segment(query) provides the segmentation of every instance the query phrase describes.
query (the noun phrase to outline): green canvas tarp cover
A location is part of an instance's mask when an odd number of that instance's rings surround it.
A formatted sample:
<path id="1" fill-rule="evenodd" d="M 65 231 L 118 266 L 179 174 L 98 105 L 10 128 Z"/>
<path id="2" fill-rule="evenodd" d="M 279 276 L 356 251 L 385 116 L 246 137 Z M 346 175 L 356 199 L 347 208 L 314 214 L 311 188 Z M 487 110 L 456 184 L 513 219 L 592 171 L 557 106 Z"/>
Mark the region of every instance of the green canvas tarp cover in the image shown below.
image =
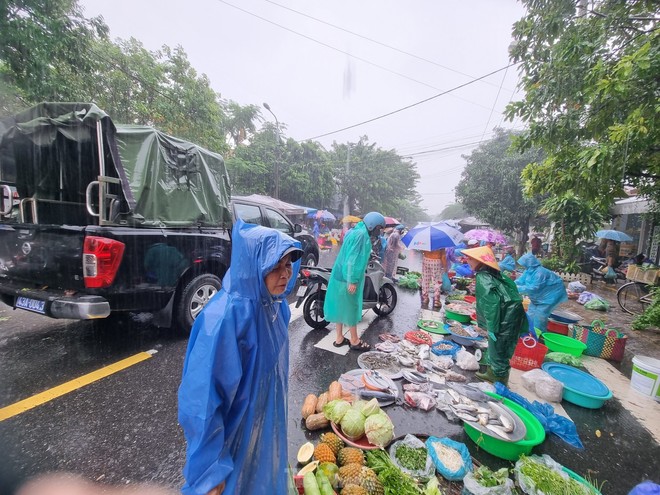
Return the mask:
<path id="1" fill-rule="evenodd" d="M 222 156 L 189 142 L 169 136 L 151 127 L 134 125 L 115 125 L 107 114 L 92 103 L 42 103 L 14 116 L 0 120 L 0 181 L 15 186 L 21 198 L 32 197 L 40 199 L 84 203 L 87 185 L 98 178 L 101 170 L 97 142 L 97 122 L 101 123 L 105 168 L 104 175 L 121 179 L 121 187 L 111 186 L 119 189 L 122 219 L 130 224 L 148 226 L 228 226 L 231 222 L 229 180 Z"/>

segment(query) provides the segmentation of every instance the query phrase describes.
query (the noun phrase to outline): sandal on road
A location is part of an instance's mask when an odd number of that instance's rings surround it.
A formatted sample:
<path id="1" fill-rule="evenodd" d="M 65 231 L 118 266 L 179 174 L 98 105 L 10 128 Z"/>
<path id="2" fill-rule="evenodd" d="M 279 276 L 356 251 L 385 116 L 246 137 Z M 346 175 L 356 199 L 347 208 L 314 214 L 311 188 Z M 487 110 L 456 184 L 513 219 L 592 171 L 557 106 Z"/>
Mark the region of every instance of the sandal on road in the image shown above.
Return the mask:
<path id="1" fill-rule="evenodd" d="M 350 344 L 350 349 L 352 350 L 361 351 L 359 352 L 369 351 L 371 348 L 371 346 L 365 342 L 361 340 L 359 340 L 357 344 Z"/>
<path id="2" fill-rule="evenodd" d="M 350 341 L 348 338 L 344 337 L 342 341 L 340 343 L 334 342 L 333 341 L 333 346 L 336 347 L 341 347 L 346 345 L 350 345 Z"/>

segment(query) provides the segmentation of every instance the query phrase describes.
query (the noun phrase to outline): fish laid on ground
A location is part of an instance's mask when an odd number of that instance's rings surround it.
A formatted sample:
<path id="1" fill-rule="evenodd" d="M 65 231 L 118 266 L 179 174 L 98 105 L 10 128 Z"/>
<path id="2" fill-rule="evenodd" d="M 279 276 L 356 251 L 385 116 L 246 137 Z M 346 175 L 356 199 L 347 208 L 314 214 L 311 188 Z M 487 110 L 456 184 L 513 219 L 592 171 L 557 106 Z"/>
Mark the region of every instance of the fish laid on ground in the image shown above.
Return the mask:
<path id="1" fill-rule="evenodd" d="M 415 366 L 415 361 L 411 358 L 407 356 L 401 354 L 397 354 L 397 358 L 399 362 L 402 366 L 411 367 Z"/>
<path id="2" fill-rule="evenodd" d="M 421 374 L 415 371 L 402 370 L 402 374 L 404 379 L 412 383 L 425 383 L 429 381 L 427 376 Z"/>

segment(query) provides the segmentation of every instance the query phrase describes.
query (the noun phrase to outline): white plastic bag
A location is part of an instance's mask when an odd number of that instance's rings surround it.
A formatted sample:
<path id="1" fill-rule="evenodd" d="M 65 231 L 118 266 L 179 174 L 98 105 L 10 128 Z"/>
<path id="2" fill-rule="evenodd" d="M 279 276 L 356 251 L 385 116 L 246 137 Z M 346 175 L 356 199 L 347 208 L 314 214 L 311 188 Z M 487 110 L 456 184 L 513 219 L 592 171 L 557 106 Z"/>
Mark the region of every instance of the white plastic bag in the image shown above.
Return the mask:
<path id="1" fill-rule="evenodd" d="M 509 478 L 507 478 L 503 484 L 490 487 L 486 487 L 480 484 L 475 478 L 474 470 L 467 474 L 463 480 L 464 488 L 462 495 L 515 495 L 514 481 Z"/>
<path id="2" fill-rule="evenodd" d="M 563 383 L 557 380 L 541 369 L 533 369 L 533 370 L 523 373 L 521 377 L 524 388 L 535 393 L 540 399 L 549 402 L 561 402 L 563 395 Z"/>
<path id="3" fill-rule="evenodd" d="M 430 359 L 437 367 L 442 369 L 447 370 L 452 368 L 454 364 L 452 357 L 448 355 L 439 356 L 432 353 Z"/>
<path id="4" fill-rule="evenodd" d="M 456 363 L 458 367 L 464 370 L 471 371 L 475 371 L 479 370 L 479 365 L 478 361 L 475 356 L 471 353 L 467 351 L 462 347 L 458 352 L 456 356 Z"/>
<path id="5" fill-rule="evenodd" d="M 568 289 L 570 292 L 581 293 L 585 291 L 587 287 L 580 282 L 578 281 L 573 281 L 568 284 Z"/>
<path id="6" fill-rule="evenodd" d="M 403 439 L 395 442 L 389 447 L 389 455 L 393 463 L 405 473 L 410 475 L 414 478 L 425 481 L 434 476 L 435 470 L 435 466 L 431 457 L 427 454 L 425 466 L 423 470 L 412 470 L 402 466 L 396 456 L 396 452 L 400 445 L 405 445 L 414 449 L 421 448 L 427 449 L 427 447 L 423 441 L 411 434 L 407 434 Z"/>

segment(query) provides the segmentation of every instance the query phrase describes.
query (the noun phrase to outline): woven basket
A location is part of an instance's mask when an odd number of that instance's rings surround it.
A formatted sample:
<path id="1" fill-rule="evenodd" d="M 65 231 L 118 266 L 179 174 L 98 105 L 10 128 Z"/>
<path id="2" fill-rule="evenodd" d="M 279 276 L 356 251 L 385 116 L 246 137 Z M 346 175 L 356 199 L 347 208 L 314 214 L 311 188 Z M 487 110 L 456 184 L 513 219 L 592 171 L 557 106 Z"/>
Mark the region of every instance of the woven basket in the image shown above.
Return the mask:
<path id="1" fill-rule="evenodd" d="M 526 336 L 519 339 L 512 357 L 510 360 L 511 367 L 524 371 L 528 371 L 536 368 L 540 368 L 543 363 L 545 356 L 549 349 L 544 345 L 540 343 L 530 336 Z"/>

